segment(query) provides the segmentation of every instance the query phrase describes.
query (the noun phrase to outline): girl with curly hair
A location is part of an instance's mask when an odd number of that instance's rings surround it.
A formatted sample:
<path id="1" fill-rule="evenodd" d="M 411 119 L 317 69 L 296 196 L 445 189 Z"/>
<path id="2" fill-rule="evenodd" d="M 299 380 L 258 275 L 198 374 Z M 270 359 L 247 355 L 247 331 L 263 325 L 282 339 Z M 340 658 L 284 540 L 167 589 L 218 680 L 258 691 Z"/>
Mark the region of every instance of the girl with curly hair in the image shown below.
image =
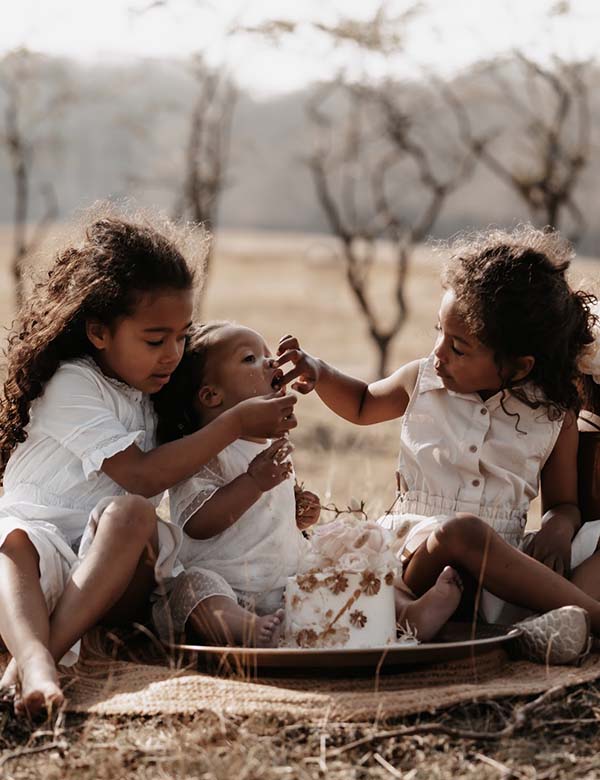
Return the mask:
<path id="1" fill-rule="evenodd" d="M 477 597 L 481 614 L 490 622 L 512 622 L 523 614 L 515 605 L 540 612 L 574 604 L 588 611 L 594 633 L 600 636 L 600 521 L 580 525 L 577 489 L 578 359 L 593 341 L 593 296 L 570 288 L 566 278 L 572 250 L 558 235 L 525 226 L 512 233 L 492 230 L 455 244 L 443 276 L 444 293 L 439 310 L 437 343 L 429 356 L 403 366 L 387 378 L 369 384 L 343 374 L 302 350 L 295 337 L 285 336 L 279 345 L 279 363 L 292 362 L 294 366 L 283 379 L 303 394 L 315 389 L 327 406 L 347 420 L 363 426 L 402 417 L 398 478 L 399 510 L 380 521 L 397 532 L 404 562 L 403 582 L 411 594 L 419 596 L 433 586 L 446 564 L 453 565 L 486 589 Z M 541 531 L 525 538 L 526 512 L 541 485 L 543 515 Z"/>
<path id="2" fill-rule="evenodd" d="M 192 474 L 240 435 L 278 436 L 296 424 L 290 397 L 256 398 L 237 405 L 213 423 L 184 438 L 155 447 L 156 420 L 151 396 L 164 387 L 181 359 L 192 318 L 194 276 L 184 257 L 185 243 L 192 252 L 203 254 L 207 242 L 203 234 L 164 222 L 160 232 L 139 215 L 131 221 L 110 213 L 90 220 L 82 240 L 58 252 L 45 280 L 36 285 L 9 337 L 7 374 L 0 403 L 0 466 L 5 494 L 0 498 L 0 636 L 13 657 L 1 683 L 20 685 L 17 710 L 35 712 L 60 705 L 64 698 L 58 682 L 56 664 L 89 628 L 102 619 L 117 623 L 143 618 L 155 582 L 170 574 L 182 534 L 173 524 L 157 520 L 155 508 L 163 491 Z"/>

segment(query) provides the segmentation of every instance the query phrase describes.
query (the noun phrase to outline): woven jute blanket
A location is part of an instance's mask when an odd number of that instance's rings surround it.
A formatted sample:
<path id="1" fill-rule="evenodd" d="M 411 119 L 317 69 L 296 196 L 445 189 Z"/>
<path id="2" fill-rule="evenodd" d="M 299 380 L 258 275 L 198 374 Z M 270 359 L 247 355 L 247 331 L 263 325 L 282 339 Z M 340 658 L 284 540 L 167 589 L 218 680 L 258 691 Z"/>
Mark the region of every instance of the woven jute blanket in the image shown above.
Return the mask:
<path id="1" fill-rule="evenodd" d="M 600 678 L 600 654 L 591 655 L 578 667 L 552 667 L 510 659 L 503 649 L 496 648 L 477 658 L 424 667 L 413 667 L 400 673 L 353 677 L 304 676 L 268 678 L 218 677 L 186 668 L 175 669 L 173 665 L 116 660 L 98 653 L 88 653 L 61 677 L 70 711 L 106 715 L 188 714 L 208 710 L 229 715 L 274 715 L 280 718 L 302 719 L 307 723 L 318 724 L 328 720 L 374 720 L 432 711 L 462 702 L 518 695 L 537 694 L 557 685 L 572 686 Z"/>

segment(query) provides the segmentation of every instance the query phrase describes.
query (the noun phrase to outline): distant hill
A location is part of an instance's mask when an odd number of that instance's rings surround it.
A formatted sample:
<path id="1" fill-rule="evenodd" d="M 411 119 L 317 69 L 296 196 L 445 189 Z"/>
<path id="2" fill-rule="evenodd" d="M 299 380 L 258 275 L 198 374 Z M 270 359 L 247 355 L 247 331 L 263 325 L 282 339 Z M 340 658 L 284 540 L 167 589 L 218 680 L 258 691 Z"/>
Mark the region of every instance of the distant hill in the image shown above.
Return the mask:
<path id="1" fill-rule="evenodd" d="M 42 140 L 52 128 L 53 143 L 36 148 L 34 191 L 46 179 L 54 183 L 62 216 L 98 198 L 131 196 L 171 211 L 176 198 L 177 183 L 181 180 L 183 155 L 194 85 L 182 64 L 170 61 L 145 61 L 131 66 L 85 65 L 60 60 L 63 77 L 68 79 L 71 99 L 51 121 L 38 121 L 35 131 Z M 233 130 L 229 183 L 221 204 L 220 222 L 229 227 L 327 231 L 328 227 L 315 198 L 312 182 L 303 160 L 310 147 L 310 129 L 304 112 L 308 90 L 260 101 L 244 93 L 238 100 Z M 512 224 L 529 216 L 515 194 L 480 165 L 473 179 L 449 200 L 435 228 L 436 236 L 445 236 L 464 228 L 495 224 Z M 461 96 L 477 128 L 503 127 L 509 120 L 514 126 L 505 130 L 499 142 L 507 154 L 523 157 L 514 128 L 521 118 L 500 101 L 490 101 L 478 68 L 456 80 L 454 87 Z M 576 197 L 589 223 L 581 248 L 588 253 L 600 255 L 600 224 L 595 212 L 600 190 L 600 156 L 596 137 L 592 139 L 594 155 L 584 175 Z M 0 147 L 0 221 L 10 221 L 13 207 L 7 152 Z M 437 106 L 426 106 L 424 131 L 431 127 L 441 136 L 453 134 L 453 118 Z M 418 209 L 419 189 L 401 182 L 402 207 L 408 218 Z M 600 72 L 593 74 L 592 105 L 593 128 L 600 124 Z M 402 86 L 406 106 L 423 106 L 422 88 L 418 84 Z M 503 72 L 517 91 L 523 90 L 509 64 Z M 34 197 L 33 212 L 40 213 L 40 198 Z M 3 109 L 3 96 L 0 91 L 0 113 Z"/>

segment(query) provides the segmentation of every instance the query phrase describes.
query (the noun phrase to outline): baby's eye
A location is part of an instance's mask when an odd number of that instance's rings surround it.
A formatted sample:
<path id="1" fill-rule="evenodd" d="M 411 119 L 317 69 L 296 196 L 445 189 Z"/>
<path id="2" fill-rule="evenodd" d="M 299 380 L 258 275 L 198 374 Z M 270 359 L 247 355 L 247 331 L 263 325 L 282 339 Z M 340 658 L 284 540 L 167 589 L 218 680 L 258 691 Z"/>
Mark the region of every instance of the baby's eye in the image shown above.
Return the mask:
<path id="1" fill-rule="evenodd" d="M 452 346 L 452 350 L 456 355 L 460 356 L 464 356 L 465 353 L 460 351 L 453 345 Z"/>
<path id="2" fill-rule="evenodd" d="M 441 327 L 439 323 L 436 323 L 434 326 L 434 330 L 438 332 L 441 332 Z"/>
<path id="3" fill-rule="evenodd" d="M 160 341 L 146 341 L 146 343 L 150 346 L 159 346 L 163 344 L 163 340 L 158 340 Z"/>
<path id="4" fill-rule="evenodd" d="M 248 354 L 250 355 L 245 356 L 243 360 L 243 362 L 251 363 L 255 362 L 256 357 L 252 354 Z"/>

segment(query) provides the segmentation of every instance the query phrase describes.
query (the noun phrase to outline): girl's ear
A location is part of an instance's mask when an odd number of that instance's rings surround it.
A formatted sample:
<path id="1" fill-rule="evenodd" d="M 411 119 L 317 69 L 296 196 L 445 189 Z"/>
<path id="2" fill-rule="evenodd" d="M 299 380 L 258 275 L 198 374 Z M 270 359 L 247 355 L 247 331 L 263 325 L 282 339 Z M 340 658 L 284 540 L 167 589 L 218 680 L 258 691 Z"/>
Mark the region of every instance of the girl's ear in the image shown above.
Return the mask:
<path id="1" fill-rule="evenodd" d="M 535 364 L 535 358 L 532 356 L 520 356 L 515 359 L 514 364 L 514 371 L 511 378 L 512 382 L 524 380 L 531 372 Z"/>
<path id="2" fill-rule="evenodd" d="M 223 401 L 223 394 L 215 385 L 203 385 L 198 392 L 198 399 L 201 405 L 207 408 L 214 408 L 219 406 Z"/>
<path id="3" fill-rule="evenodd" d="M 107 345 L 107 336 L 109 331 L 105 324 L 101 323 L 99 320 L 91 320 L 86 320 L 85 326 L 87 338 L 96 349 L 101 350 L 105 349 Z"/>

